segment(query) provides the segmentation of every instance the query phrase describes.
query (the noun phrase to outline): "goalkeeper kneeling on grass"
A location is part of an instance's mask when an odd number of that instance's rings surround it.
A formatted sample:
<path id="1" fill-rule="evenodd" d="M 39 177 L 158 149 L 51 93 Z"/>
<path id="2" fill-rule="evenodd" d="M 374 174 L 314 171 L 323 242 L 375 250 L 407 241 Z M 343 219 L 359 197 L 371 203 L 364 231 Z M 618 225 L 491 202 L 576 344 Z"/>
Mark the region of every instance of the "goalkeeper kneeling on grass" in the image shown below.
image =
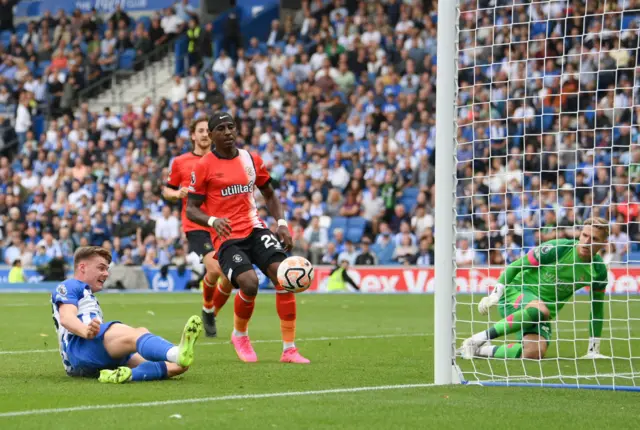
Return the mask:
<path id="1" fill-rule="evenodd" d="M 590 340 L 586 358 L 608 358 L 600 354 L 600 338 L 602 333 L 605 291 L 608 280 L 608 270 L 599 253 L 606 246 L 609 234 L 608 222 L 602 218 L 589 218 L 584 223 L 578 240 L 561 239 L 545 242 L 522 258 L 510 264 L 501 275 L 493 291 L 479 302 L 478 311 L 484 315 L 489 313 L 490 308 L 497 305 L 502 319 L 487 330 L 476 334 L 464 341 L 460 351 L 463 358 L 484 357 L 540 359 L 544 358 L 551 336 L 551 321 L 578 289 L 590 286 L 591 304 Z M 491 344 L 491 340 L 517 332 L 521 342 L 496 346 Z"/>

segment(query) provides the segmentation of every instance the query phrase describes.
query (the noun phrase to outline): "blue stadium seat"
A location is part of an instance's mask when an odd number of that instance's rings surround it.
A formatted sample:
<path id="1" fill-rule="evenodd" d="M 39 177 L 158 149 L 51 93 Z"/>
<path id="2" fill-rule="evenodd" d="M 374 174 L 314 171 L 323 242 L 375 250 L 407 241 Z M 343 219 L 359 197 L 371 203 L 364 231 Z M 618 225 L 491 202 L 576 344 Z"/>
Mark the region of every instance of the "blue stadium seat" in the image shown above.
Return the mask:
<path id="1" fill-rule="evenodd" d="M 622 30 L 626 30 L 630 28 L 632 23 L 635 21 L 640 19 L 640 14 L 634 12 L 624 11 L 623 14 L 622 20 L 621 27 Z"/>
<path id="2" fill-rule="evenodd" d="M 118 68 L 122 70 L 133 70 L 134 63 L 136 56 L 136 51 L 133 49 L 128 49 L 121 53 L 118 59 Z"/>
<path id="3" fill-rule="evenodd" d="M 150 30 L 149 29 L 151 25 L 151 21 L 149 17 L 147 16 L 143 16 L 138 19 L 138 22 L 142 22 L 145 27 L 146 30 Z"/>
<path id="4" fill-rule="evenodd" d="M 345 239 L 350 241 L 354 243 L 355 244 L 359 244 L 361 241 L 363 236 L 364 230 L 357 228 L 348 228 L 346 232 L 345 233 Z"/>
<path id="5" fill-rule="evenodd" d="M 15 6 L 15 10 L 14 15 L 17 17 L 39 17 L 40 15 L 41 1 L 36 0 L 32 0 L 28 2 L 20 2 Z"/>
<path id="6" fill-rule="evenodd" d="M 630 263 L 640 263 L 640 252 L 631 252 L 627 254 L 627 262 Z"/>
<path id="7" fill-rule="evenodd" d="M 44 133 L 45 129 L 46 120 L 44 115 L 39 115 L 34 118 L 33 119 L 33 125 L 35 137 L 37 139 Z"/>
<path id="8" fill-rule="evenodd" d="M 0 33 L 0 42 L 1 42 L 6 46 L 7 46 L 9 42 L 12 35 L 12 32 L 9 30 L 5 30 Z"/>
<path id="9" fill-rule="evenodd" d="M 404 205 L 406 210 L 408 213 L 412 212 L 417 204 L 417 197 L 421 191 L 415 187 L 410 187 L 412 188 L 407 188 L 403 191 L 403 195 L 401 197 L 398 202 Z"/>
<path id="10" fill-rule="evenodd" d="M 338 228 L 344 230 L 346 235 L 347 225 L 347 218 L 345 217 L 333 217 L 331 223 L 331 225 L 329 229 L 329 237 L 331 240 L 333 233 L 333 231 Z"/>
<path id="11" fill-rule="evenodd" d="M 38 77 L 42 76 L 47 68 L 51 65 L 51 61 L 42 61 L 40 62 L 39 63 L 36 72 L 36 74 Z"/>
<path id="12" fill-rule="evenodd" d="M 360 243 L 365 231 L 366 226 L 367 222 L 364 218 L 360 217 L 352 217 L 347 219 L 347 229 L 345 233 L 345 238 L 355 243 Z"/>
<path id="13" fill-rule="evenodd" d="M 360 229 L 364 231 L 364 228 L 365 230 L 367 224 L 367 220 L 361 217 L 350 217 L 347 222 L 349 230 L 350 229 Z"/>

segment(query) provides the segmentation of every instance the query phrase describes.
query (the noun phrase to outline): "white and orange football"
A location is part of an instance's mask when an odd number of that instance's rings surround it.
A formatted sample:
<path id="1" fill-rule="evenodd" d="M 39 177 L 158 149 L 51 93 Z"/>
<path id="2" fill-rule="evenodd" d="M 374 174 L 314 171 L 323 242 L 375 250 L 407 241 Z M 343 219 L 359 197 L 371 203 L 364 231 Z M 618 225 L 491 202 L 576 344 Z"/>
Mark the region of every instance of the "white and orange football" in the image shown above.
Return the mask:
<path id="1" fill-rule="evenodd" d="M 285 290 L 295 293 L 299 293 L 308 289 L 311 285 L 314 275 L 314 271 L 313 266 L 305 257 L 293 256 L 285 259 L 278 268 L 277 277 L 280 284 Z"/>

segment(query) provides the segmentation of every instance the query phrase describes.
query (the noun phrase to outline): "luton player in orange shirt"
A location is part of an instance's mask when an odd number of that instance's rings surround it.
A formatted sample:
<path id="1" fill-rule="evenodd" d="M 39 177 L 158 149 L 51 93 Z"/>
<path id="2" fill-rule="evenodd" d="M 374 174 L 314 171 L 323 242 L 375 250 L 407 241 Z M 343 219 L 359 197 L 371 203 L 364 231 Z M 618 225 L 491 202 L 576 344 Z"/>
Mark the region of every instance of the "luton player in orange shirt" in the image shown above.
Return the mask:
<path id="1" fill-rule="evenodd" d="M 232 285 L 222 273 L 221 268 L 216 259 L 211 236 L 212 231 L 210 227 L 205 228 L 189 220 L 186 215 L 188 188 L 191 181 L 191 174 L 197 162 L 212 149 L 208 125 L 209 117 L 201 117 L 191 122 L 190 131 L 194 151 L 176 157 L 171 166 L 167 183 L 163 191 L 163 198 L 175 202 L 182 198 L 182 228 L 186 235 L 190 252 L 195 254 L 200 261 L 204 263 L 206 272 L 203 282 L 203 304 L 202 318 L 207 337 L 216 337 L 217 333 L 215 318 L 217 312 L 227 300 L 232 290 Z"/>
<path id="2" fill-rule="evenodd" d="M 200 225 L 214 227 L 213 244 L 224 274 L 240 290 L 234 299 L 234 328 L 231 340 L 240 359 L 246 362 L 254 362 L 258 360 L 248 335 L 248 324 L 253 312 L 259 283 L 253 264 L 269 277 L 276 287 L 276 306 L 281 322 L 283 345 L 282 362 L 297 363 L 310 363 L 298 351 L 294 343 L 296 323 L 296 302 L 294 294 L 283 289 L 277 282 L 277 270 L 280 264 L 287 256 L 285 251 L 291 249 L 292 241 L 279 199 L 272 186 L 270 175 L 259 155 L 236 147 L 237 131 L 235 122 L 229 113 L 220 112 L 213 115 L 209 122 L 210 135 L 214 148 L 197 162 L 192 175 L 187 206 L 187 218 Z M 254 195 L 256 186 L 265 198 L 267 208 L 272 216 L 278 220 L 277 238 L 259 217 Z"/>

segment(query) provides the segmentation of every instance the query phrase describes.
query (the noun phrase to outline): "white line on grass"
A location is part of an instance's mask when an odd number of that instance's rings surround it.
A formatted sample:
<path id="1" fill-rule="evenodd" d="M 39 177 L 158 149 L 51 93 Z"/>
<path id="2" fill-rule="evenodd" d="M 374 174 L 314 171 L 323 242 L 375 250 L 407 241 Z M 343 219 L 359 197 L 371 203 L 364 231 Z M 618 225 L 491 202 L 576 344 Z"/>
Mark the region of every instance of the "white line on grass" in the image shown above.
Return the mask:
<path id="1" fill-rule="evenodd" d="M 428 333 L 398 333 L 396 334 L 366 335 L 351 336 L 329 337 L 306 338 L 298 339 L 296 340 L 299 342 L 332 341 L 333 340 L 351 340 L 376 339 L 410 337 L 422 337 L 431 336 L 434 334 Z M 10 351 L 12 350 L 0 351 L 0 355 L 9 355 L 58 352 L 60 349 L 54 349 L 21 350 Z M 220 341 L 216 342 L 200 342 L 199 345 L 203 346 L 228 345 L 231 341 Z M 273 339 L 269 340 L 253 340 L 252 343 L 279 343 L 283 341 L 280 339 Z"/>
<path id="2" fill-rule="evenodd" d="M 321 390 L 290 392 L 280 392 L 257 394 L 233 395 L 160 401 L 146 402 L 123 404 L 89 405 L 64 408 L 40 409 L 0 413 L 0 418 L 74 412 L 113 409 L 150 407 L 214 402 L 221 401 L 274 398 L 283 397 L 294 397 L 316 395 L 351 393 L 391 390 L 401 390 L 432 387 L 436 385 L 432 383 L 424 383 L 422 384 L 407 384 L 344 388 Z"/>
<path id="3" fill-rule="evenodd" d="M 320 341 L 343 340 L 354 340 L 377 339 L 392 338 L 415 337 L 429 337 L 434 336 L 434 332 L 428 333 L 399 333 L 375 335 L 362 335 L 331 337 L 322 337 L 297 339 L 298 342 L 311 342 Z M 16 350 L 0 350 L 0 355 L 10 355 L 31 354 L 59 352 L 59 349 L 53 349 Z M 565 333 L 588 332 L 589 328 L 580 328 L 576 329 L 560 329 L 559 332 Z M 228 345 L 230 342 L 225 340 L 216 342 L 202 342 L 198 344 L 204 346 L 219 345 Z M 629 328 L 626 326 L 610 327 L 609 332 L 628 332 Z M 271 339 L 269 340 L 253 340 L 252 343 L 281 343 L 282 339 Z M 472 333 L 458 333 L 458 338 L 465 337 Z M 578 339 L 582 341 L 587 339 Z M 635 338 L 629 340 L 635 340 Z"/>

